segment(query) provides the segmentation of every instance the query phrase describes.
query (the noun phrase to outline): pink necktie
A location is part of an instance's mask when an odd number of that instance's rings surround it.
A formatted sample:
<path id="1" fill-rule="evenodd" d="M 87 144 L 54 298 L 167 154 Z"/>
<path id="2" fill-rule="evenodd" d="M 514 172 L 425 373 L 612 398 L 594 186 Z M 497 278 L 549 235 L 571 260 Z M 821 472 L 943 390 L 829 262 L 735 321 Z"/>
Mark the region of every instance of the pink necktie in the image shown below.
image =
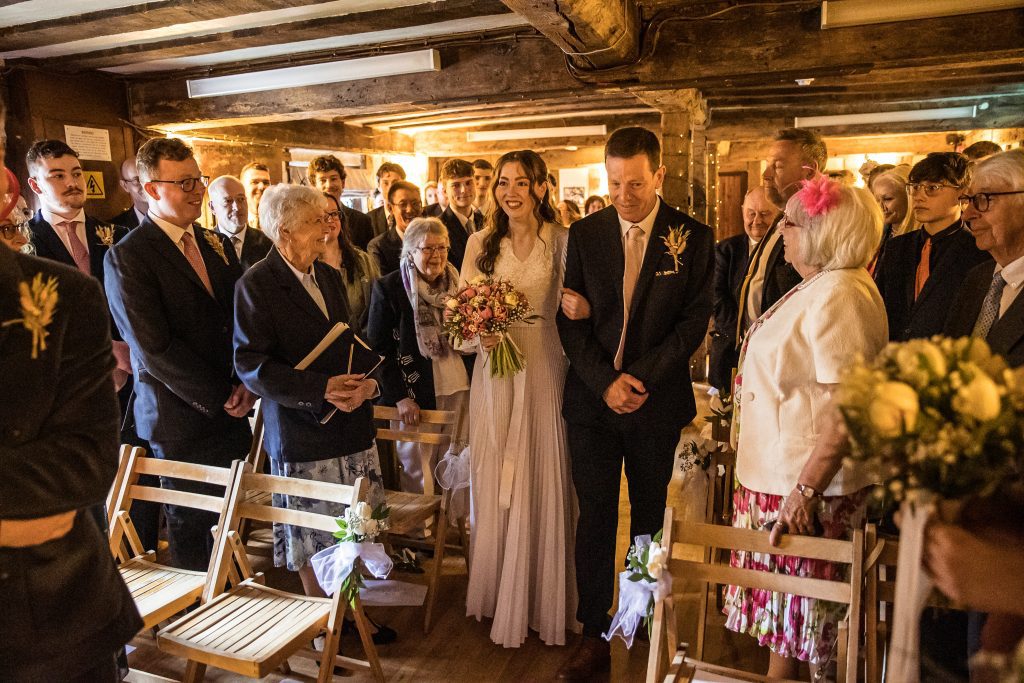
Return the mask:
<path id="1" fill-rule="evenodd" d="M 621 370 L 631 303 L 643 260 L 643 231 L 638 225 L 632 225 L 626 233 L 624 274 L 623 279 L 623 303 L 624 307 L 622 331 L 618 348 L 614 360 L 614 366 L 616 370 Z"/>
<path id="2" fill-rule="evenodd" d="M 78 221 L 62 221 L 56 225 L 64 230 L 71 252 L 72 257 L 78 269 L 84 274 L 91 276 L 91 271 L 88 251 L 86 247 L 80 239 L 77 233 L 77 227 Z"/>
<path id="3" fill-rule="evenodd" d="M 192 233 L 186 232 L 182 236 L 183 251 L 186 258 L 196 273 L 206 289 L 208 293 L 212 296 L 213 292 L 207 269 L 199 251 Z"/>

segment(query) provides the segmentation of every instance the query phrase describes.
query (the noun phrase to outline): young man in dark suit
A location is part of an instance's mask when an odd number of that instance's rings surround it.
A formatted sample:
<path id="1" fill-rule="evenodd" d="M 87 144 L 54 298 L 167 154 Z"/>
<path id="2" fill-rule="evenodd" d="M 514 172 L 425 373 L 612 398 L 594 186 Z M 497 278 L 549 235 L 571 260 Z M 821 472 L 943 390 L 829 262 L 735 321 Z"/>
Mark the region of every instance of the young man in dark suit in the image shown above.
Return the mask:
<path id="1" fill-rule="evenodd" d="M 389 189 L 393 183 L 406 180 L 406 173 L 400 165 L 392 162 L 383 162 L 376 171 L 377 190 L 385 201 L 383 205 L 368 212 L 367 216 L 373 228 L 374 237 L 380 236 L 386 232 L 393 221 L 393 214 L 387 204 L 387 198 L 389 194 Z"/>
<path id="2" fill-rule="evenodd" d="M 609 666 L 609 644 L 599 636 L 608 628 L 615 576 L 615 550 L 621 470 L 625 464 L 631 511 L 630 538 L 660 530 L 680 431 L 696 413 L 688 362 L 705 337 L 712 308 L 711 283 L 714 265 L 714 238 L 710 228 L 669 206 L 656 195 L 665 175 L 658 138 L 644 128 L 624 128 L 612 133 L 604 150 L 612 206 L 576 222 L 569 233 L 562 305 L 557 321 L 560 337 L 570 364 L 564 388 L 563 415 L 567 423 L 573 478 L 580 510 L 576 536 L 576 567 L 579 604 L 577 619 L 582 623 L 584 636 L 579 648 L 559 673 L 560 680 L 589 680 Z"/>
<path id="3" fill-rule="evenodd" d="M 216 229 L 229 240 L 244 271 L 248 270 L 252 265 L 266 257 L 273 244 L 269 238 L 259 230 L 249 227 L 248 199 L 245 186 L 240 180 L 232 176 L 221 176 L 210 183 L 208 190 L 209 207 L 216 219 Z"/>
<path id="4" fill-rule="evenodd" d="M 450 249 L 448 259 L 457 269 L 461 270 L 469 235 L 483 228 L 484 219 L 482 213 L 474 207 L 476 192 L 474 181 L 474 167 L 468 162 L 461 159 L 450 159 L 442 165 L 439 176 L 439 185 L 443 185 L 449 204 L 439 217 L 449 231 Z"/>
<path id="5" fill-rule="evenodd" d="M 112 683 L 118 680 L 117 653 L 143 626 L 135 604 L 116 567 L 97 518 L 88 511 L 102 504 L 116 472 L 118 452 L 118 407 L 110 376 L 114 368 L 105 301 L 96 280 L 71 267 L 0 247 L 0 321 L 19 321 L 27 316 L 20 289 L 37 281 L 53 284 L 54 305 L 43 346 L 24 322 L 0 327 L 0 395 L 7 397 L 0 425 L 0 593 L 4 596 L 4 615 L 0 622 L 0 679 L 18 681 L 82 681 Z M 8 191 L 3 162 L 6 139 L 0 132 L 0 197 Z"/>
<path id="6" fill-rule="evenodd" d="M 131 230 L 138 226 L 148 211 L 148 199 L 139 180 L 135 156 L 131 155 L 121 163 L 119 183 L 122 189 L 131 197 L 133 205 L 113 218 L 112 222 Z"/>
<path id="7" fill-rule="evenodd" d="M 888 241 L 875 278 L 887 311 L 890 340 L 897 341 L 929 337 L 942 331 L 951 312 L 954 297 L 969 270 L 980 263 L 991 263 L 991 257 L 975 245 L 975 241 L 962 220 L 959 197 L 970 184 L 970 161 L 961 154 L 953 152 L 936 152 L 928 155 L 912 168 L 907 188 L 915 220 L 922 228 L 893 238 Z"/>
<path id="8" fill-rule="evenodd" d="M 151 202 L 147 219 L 109 252 L 105 262 L 107 294 L 115 321 L 130 346 L 136 372 L 137 398 L 134 408 L 139 434 L 150 441 L 156 457 L 226 467 L 248 453 L 252 436 L 247 416 L 256 398 L 234 376 L 232 339 L 234 322 L 233 297 L 235 284 L 242 271 L 232 247 L 222 236 L 193 225 L 200 214 L 206 182 L 189 147 L 179 139 L 156 138 L 145 143 L 138 153 L 139 173 Z M 172 561 L 181 568 L 206 569 L 212 548 L 211 526 L 216 523 L 216 514 L 168 506 L 166 512 Z M 199 484 L 186 490 L 220 493 L 217 488 Z M 162 486 L 185 490 L 184 483 L 163 479 Z"/>
<path id="9" fill-rule="evenodd" d="M 745 233 L 721 240 L 715 247 L 716 261 L 714 281 L 714 311 L 709 362 L 709 383 L 725 395 L 731 393 L 732 373 L 738 362 L 738 354 L 736 350 L 736 332 L 739 313 L 739 296 L 750 255 L 757 247 L 779 214 L 779 209 L 769 200 L 763 187 L 757 187 L 746 194 L 742 207 Z"/>
<path id="10" fill-rule="evenodd" d="M 387 232 L 374 238 L 370 243 L 367 250 L 369 254 L 377 263 L 382 276 L 396 271 L 399 267 L 405 230 L 411 221 L 422 214 L 422 205 L 419 187 L 406 181 L 397 181 L 389 186 L 387 201 L 394 222 Z"/>
<path id="11" fill-rule="evenodd" d="M 369 243 L 375 236 L 374 229 L 367 215 L 349 207 L 341 201 L 347 174 L 340 160 L 332 155 L 325 155 L 314 158 L 307 168 L 307 177 L 310 185 L 322 192 L 327 193 L 338 199 L 344 219 L 342 229 L 347 230 L 352 243 L 361 249 L 366 250 Z"/>

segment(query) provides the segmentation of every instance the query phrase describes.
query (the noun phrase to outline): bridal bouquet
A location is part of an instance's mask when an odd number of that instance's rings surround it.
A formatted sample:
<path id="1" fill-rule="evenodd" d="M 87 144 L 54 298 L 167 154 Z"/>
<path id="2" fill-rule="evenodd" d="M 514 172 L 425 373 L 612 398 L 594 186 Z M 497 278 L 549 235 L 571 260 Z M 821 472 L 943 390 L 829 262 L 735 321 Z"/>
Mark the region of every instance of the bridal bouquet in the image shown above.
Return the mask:
<path id="1" fill-rule="evenodd" d="M 836 399 L 853 447 L 850 458 L 871 467 L 890 495 L 901 503 L 901 526 L 891 647 L 893 654 L 887 665 L 887 679 L 913 683 L 919 680 L 919 618 L 933 586 L 921 567 L 925 528 L 941 500 L 991 496 L 1001 484 L 1019 476 L 1024 452 L 1024 369 L 1012 370 L 979 338 L 935 338 L 890 344 L 870 363 L 854 363 L 841 380 Z"/>
<path id="2" fill-rule="evenodd" d="M 637 536 L 627 555 L 627 569 L 619 574 L 619 594 L 618 607 L 607 633 L 602 636 L 610 642 L 616 634 L 623 639 L 627 646 L 631 648 L 634 634 L 642 621 L 650 638 L 655 604 L 665 599 L 671 592 L 672 577 L 668 569 L 670 549 L 661 545 L 662 530 L 652 538 L 648 535 Z"/>
<path id="3" fill-rule="evenodd" d="M 361 589 L 365 586 L 361 571 L 364 566 L 376 578 L 385 578 L 391 570 L 393 564 L 382 544 L 374 542 L 377 537 L 389 529 L 390 509 L 383 503 L 374 508 L 364 501 L 347 508 L 343 517 L 336 519 L 339 529 L 333 534 L 338 543 L 315 554 L 310 561 L 318 581 L 327 595 L 331 595 L 339 589 L 344 597 L 353 607 Z"/>
<path id="4" fill-rule="evenodd" d="M 464 288 L 446 301 L 443 325 L 445 330 L 453 342 L 470 342 L 479 335 L 500 335 L 500 341 L 489 353 L 490 377 L 513 377 L 525 367 L 525 360 L 521 351 L 506 331 L 513 323 L 532 320 L 535 316 L 529 315 L 532 309 L 526 296 L 515 289 L 511 283 L 499 278 L 489 278 L 481 275 L 476 277 Z"/>

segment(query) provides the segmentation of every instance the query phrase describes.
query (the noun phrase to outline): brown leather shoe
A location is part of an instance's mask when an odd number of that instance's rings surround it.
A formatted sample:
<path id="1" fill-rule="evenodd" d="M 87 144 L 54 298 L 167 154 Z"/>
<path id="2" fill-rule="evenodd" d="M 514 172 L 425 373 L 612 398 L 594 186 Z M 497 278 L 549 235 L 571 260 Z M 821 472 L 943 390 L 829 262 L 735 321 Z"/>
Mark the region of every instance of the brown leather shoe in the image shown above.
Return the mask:
<path id="1" fill-rule="evenodd" d="M 587 682 L 595 679 L 600 675 L 610 671 L 610 643 L 599 637 L 589 637 L 585 636 L 566 662 L 559 670 L 556 676 L 557 680 Z"/>

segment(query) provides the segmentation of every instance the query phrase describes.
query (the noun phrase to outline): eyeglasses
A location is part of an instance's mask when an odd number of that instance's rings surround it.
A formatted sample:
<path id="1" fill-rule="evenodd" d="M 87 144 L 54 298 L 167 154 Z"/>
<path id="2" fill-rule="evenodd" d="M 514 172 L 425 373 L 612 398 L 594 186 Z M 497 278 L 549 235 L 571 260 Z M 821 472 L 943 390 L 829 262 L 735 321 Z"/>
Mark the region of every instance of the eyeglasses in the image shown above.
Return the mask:
<path id="1" fill-rule="evenodd" d="M 1015 190 L 1017 191 L 989 192 L 980 193 L 973 195 L 960 195 L 959 202 L 962 210 L 966 210 L 970 204 L 978 211 L 982 213 L 986 212 L 990 208 L 991 202 L 991 197 L 998 196 L 1024 194 L 1024 190 Z"/>
<path id="2" fill-rule="evenodd" d="M 392 204 L 392 206 L 402 211 L 410 210 L 420 210 L 422 207 L 422 203 L 418 200 L 416 201 L 404 202 Z"/>
<path id="3" fill-rule="evenodd" d="M 931 183 L 927 184 L 923 183 L 907 183 L 906 188 L 908 195 L 914 195 L 919 189 L 924 191 L 925 195 L 928 197 L 933 197 L 943 188 L 947 188 L 958 189 L 954 186 L 946 184 Z"/>
<path id="4" fill-rule="evenodd" d="M 328 221 L 340 221 L 340 211 L 329 211 L 324 213 L 324 218 Z"/>
<path id="5" fill-rule="evenodd" d="M 208 186 L 210 181 L 210 177 L 205 175 L 197 178 L 186 178 L 182 180 L 175 181 L 167 180 L 151 180 L 148 182 L 158 183 L 173 184 L 179 186 L 182 191 L 186 193 L 189 193 L 195 190 L 197 183 L 200 183 L 204 188 Z"/>
<path id="6" fill-rule="evenodd" d="M 0 225 L 0 235 L 6 239 L 11 239 L 18 234 L 28 237 L 29 233 L 28 222 L 23 222 L 21 223 Z"/>
<path id="7" fill-rule="evenodd" d="M 140 186 L 141 183 L 138 177 L 133 178 L 129 178 L 126 177 L 121 179 L 123 183 L 133 186 Z"/>
<path id="8" fill-rule="evenodd" d="M 449 250 L 449 246 L 443 246 L 423 247 L 418 248 L 421 253 L 432 255 L 445 255 Z"/>

